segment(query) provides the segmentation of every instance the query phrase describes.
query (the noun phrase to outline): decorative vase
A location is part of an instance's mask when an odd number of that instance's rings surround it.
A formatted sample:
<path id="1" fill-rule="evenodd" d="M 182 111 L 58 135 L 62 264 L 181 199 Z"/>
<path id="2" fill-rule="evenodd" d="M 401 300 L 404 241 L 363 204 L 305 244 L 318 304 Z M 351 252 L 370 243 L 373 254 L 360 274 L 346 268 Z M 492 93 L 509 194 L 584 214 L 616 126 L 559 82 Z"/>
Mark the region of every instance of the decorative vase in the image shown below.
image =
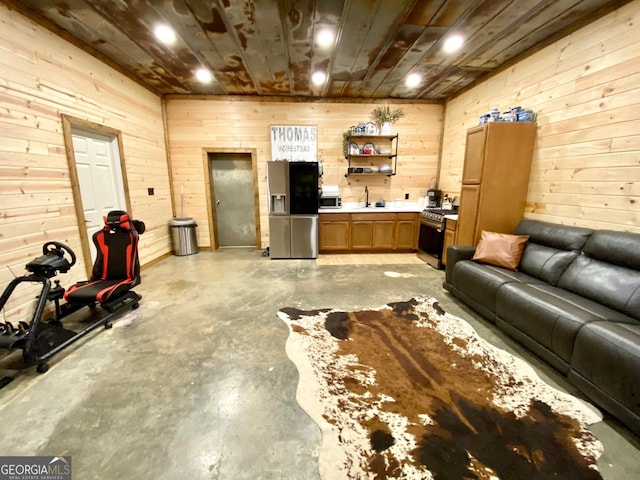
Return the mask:
<path id="1" fill-rule="evenodd" d="M 390 135 L 391 133 L 391 123 L 389 122 L 383 122 L 381 125 L 381 134 L 384 135 Z"/>

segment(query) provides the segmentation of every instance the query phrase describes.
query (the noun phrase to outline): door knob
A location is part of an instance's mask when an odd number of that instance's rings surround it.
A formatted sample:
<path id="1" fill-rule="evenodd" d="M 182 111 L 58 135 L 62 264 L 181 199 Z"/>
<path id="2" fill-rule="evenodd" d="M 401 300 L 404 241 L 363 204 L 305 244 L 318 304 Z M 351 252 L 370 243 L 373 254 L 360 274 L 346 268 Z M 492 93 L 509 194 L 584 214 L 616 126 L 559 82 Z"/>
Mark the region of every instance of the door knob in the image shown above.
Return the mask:
<path id="1" fill-rule="evenodd" d="M 217 206 L 221 205 L 220 204 L 220 200 L 217 200 L 216 203 Z"/>

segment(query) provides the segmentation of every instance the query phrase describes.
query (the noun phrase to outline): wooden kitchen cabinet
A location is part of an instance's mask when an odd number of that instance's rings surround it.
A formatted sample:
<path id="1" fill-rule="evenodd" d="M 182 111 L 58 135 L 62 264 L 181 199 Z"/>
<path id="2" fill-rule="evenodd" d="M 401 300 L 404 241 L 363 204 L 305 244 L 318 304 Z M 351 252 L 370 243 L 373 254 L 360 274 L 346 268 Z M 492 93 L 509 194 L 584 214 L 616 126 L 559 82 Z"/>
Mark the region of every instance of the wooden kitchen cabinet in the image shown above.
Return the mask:
<path id="1" fill-rule="evenodd" d="M 319 214 L 320 234 L 320 241 L 319 250 L 328 252 L 333 251 L 344 251 L 349 249 L 350 243 L 350 214 Z"/>
<path id="2" fill-rule="evenodd" d="M 334 214 L 320 214 L 319 218 L 320 228 L 320 253 L 343 252 L 374 252 L 415 251 L 417 247 L 417 236 L 418 214 L 410 212 L 393 213 L 389 212 L 381 213 L 370 213 Z"/>
<path id="3" fill-rule="evenodd" d="M 461 190 L 461 196 L 459 210 L 459 221 L 457 227 L 458 234 L 457 237 L 457 245 L 475 245 L 476 223 L 478 216 L 478 212 L 480 193 L 480 185 L 476 184 L 468 185 L 463 183 Z M 464 221 L 461 220 L 463 210 L 464 212 Z"/>
<path id="4" fill-rule="evenodd" d="M 468 130 L 466 138 L 465 156 L 456 239 L 456 245 L 476 245 L 483 230 L 505 233 L 512 233 L 524 214 L 537 125 L 532 122 L 491 122 Z"/>
<path id="5" fill-rule="evenodd" d="M 413 213 L 398 213 L 395 229 L 395 239 L 394 250 L 401 250 L 414 251 L 417 249 L 418 229 L 419 224 L 417 215 Z"/>
<path id="6" fill-rule="evenodd" d="M 355 213 L 351 215 L 351 250 L 392 250 L 394 247 L 396 213 Z"/>
<path id="7" fill-rule="evenodd" d="M 373 243 L 373 222 L 371 219 L 363 218 L 352 218 L 351 225 L 350 227 L 351 231 L 351 241 L 349 247 L 350 250 L 371 250 Z M 366 216 L 369 214 L 362 214 Z"/>
<path id="8" fill-rule="evenodd" d="M 447 252 L 447 248 L 450 246 L 456 245 L 456 240 L 457 220 L 447 218 L 446 221 L 443 249 L 442 258 L 442 263 L 444 267 L 446 264 Z"/>
<path id="9" fill-rule="evenodd" d="M 373 249 L 382 250 L 390 250 L 394 249 L 395 239 L 395 224 L 396 226 L 395 214 L 381 214 L 387 217 L 374 220 L 373 227 L 373 240 L 372 245 Z"/>

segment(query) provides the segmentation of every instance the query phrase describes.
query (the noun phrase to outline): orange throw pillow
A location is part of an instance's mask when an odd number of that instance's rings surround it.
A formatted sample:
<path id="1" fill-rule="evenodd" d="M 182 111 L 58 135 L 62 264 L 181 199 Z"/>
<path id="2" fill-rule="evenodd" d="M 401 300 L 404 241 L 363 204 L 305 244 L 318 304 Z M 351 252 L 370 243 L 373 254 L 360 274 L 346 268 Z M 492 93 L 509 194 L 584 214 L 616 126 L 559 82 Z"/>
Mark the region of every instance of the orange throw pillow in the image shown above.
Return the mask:
<path id="1" fill-rule="evenodd" d="M 506 268 L 512 270 L 517 270 L 525 245 L 529 237 L 528 235 L 515 235 L 498 233 L 494 232 L 482 231 L 480 240 L 477 246 L 472 260 L 479 262 Z"/>

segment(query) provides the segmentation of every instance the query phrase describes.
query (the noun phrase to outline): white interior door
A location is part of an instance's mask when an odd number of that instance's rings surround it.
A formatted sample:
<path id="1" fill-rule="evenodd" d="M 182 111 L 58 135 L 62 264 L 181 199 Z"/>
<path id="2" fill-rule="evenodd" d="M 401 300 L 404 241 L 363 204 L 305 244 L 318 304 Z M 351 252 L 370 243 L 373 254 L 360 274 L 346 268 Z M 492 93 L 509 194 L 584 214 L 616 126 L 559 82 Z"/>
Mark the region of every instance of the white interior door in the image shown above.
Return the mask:
<path id="1" fill-rule="evenodd" d="M 74 128 L 72 132 L 73 144 L 77 172 L 91 255 L 91 259 L 84 259 L 91 264 L 96 255 L 96 250 L 92 240 L 93 234 L 103 227 L 103 218 L 110 210 L 126 210 L 126 206 L 123 183 L 116 137 Z"/>

